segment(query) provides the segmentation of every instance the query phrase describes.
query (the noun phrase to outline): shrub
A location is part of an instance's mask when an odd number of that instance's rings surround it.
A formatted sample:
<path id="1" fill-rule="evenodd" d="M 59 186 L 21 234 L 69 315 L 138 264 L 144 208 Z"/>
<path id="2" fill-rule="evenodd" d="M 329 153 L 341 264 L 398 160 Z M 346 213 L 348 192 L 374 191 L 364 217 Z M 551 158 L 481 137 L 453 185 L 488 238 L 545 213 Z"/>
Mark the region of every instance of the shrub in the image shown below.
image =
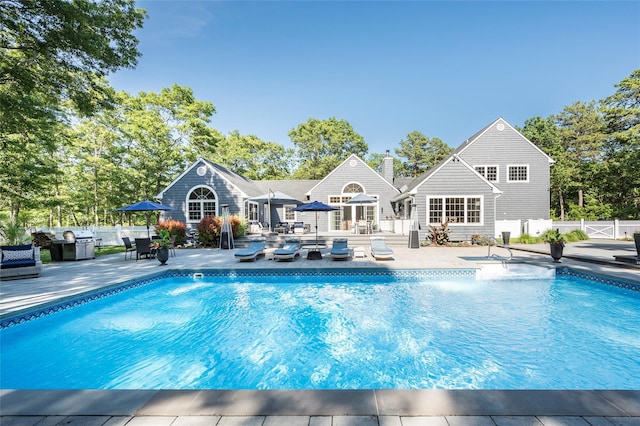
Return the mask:
<path id="1" fill-rule="evenodd" d="M 245 235 L 248 226 L 246 219 L 238 216 L 231 216 L 230 221 L 234 238 Z"/>
<path id="2" fill-rule="evenodd" d="M 171 236 L 176 236 L 175 245 L 183 245 L 186 240 L 186 227 L 185 223 L 180 221 L 170 219 L 161 222 L 157 224 L 155 228 L 157 233 L 159 234 L 161 230 L 167 230 Z"/>
<path id="3" fill-rule="evenodd" d="M 542 237 L 535 237 L 525 233 L 523 233 L 523 235 L 522 233 L 518 239 L 517 237 L 518 243 L 525 244 L 536 244 L 542 241 Z"/>
<path id="4" fill-rule="evenodd" d="M 221 228 L 222 224 L 222 218 L 215 216 L 206 216 L 199 222 L 197 226 L 199 241 L 202 245 L 207 246 L 216 246 L 218 243 Z"/>
<path id="5" fill-rule="evenodd" d="M 575 229 L 565 235 L 567 241 L 572 242 L 587 240 L 589 239 L 588 235 L 583 231 L 579 229 Z"/>
<path id="6" fill-rule="evenodd" d="M 447 220 L 438 227 L 430 225 L 430 228 L 428 238 L 431 240 L 432 244 L 441 245 L 447 245 L 449 242 L 449 233 L 448 226 L 449 220 Z"/>

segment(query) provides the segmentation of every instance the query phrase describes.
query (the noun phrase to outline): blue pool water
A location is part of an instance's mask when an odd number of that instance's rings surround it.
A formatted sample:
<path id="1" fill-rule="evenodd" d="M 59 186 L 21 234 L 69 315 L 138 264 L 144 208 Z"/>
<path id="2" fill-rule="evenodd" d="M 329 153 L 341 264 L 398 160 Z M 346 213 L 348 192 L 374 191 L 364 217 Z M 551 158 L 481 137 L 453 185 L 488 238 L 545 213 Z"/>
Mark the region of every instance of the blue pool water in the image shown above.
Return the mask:
<path id="1" fill-rule="evenodd" d="M 428 272 L 378 272 L 365 275 L 338 272 L 327 274 L 244 276 L 233 273 L 201 277 L 170 277 L 19 324 L 1 329 L 0 387 L 24 389 L 79 388 L 128 389 L 370 389 L 374 388 L 517 389 L 640 389 L 640 293 L 571 276 L 559 275 L 556 279 L 478 280 L 456 273 L 434 275 Z"/>

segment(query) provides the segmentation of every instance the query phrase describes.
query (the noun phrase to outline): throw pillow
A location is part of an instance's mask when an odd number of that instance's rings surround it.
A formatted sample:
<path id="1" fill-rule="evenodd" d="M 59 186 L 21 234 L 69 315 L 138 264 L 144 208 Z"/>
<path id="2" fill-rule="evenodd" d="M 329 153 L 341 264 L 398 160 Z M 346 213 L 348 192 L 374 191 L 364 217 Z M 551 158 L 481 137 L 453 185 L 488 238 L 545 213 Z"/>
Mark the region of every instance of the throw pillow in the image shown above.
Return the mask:
<path id="1" fill-rule="evenodd" d="M 29 260 L 33 259 L 33 249 L 29 249 L 27 250 L 2 250 L 3 261 L 22 260 Z"/>

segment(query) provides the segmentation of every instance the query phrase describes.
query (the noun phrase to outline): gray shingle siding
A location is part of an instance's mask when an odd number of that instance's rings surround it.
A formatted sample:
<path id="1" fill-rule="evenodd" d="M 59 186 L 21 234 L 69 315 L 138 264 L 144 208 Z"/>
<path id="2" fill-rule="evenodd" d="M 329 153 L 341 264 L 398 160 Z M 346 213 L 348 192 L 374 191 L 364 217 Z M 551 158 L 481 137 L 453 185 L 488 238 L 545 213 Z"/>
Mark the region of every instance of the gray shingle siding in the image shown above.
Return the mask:
<path id="1" fill-rule="evenodd" d="M 442 167 L 421 185 L 417 187 L 417 192 L 415 196 L 416 207 L 418 208 L 418 220 L 420 224 L 420 238 L 424 239 L 430 230 L 427 216 L 428 206 L 427 201 L 429 197 L 446 196 L 476 196 L 482 198 L 482 224 L 449 224 L 450 237 L 451 241 L 467 241 L 471 239 L 471 235 L 476 234 L 492 236 L 494 231 L 494 203 L 496 195 L 488 183 L 460 162 L 450 158 Z"/>
<path id="2" fill-rule="evenodd" d="M 360 159 L 356 156 L 352 155 L 323 180 L 310 191 L 310 201 L 319 201 L 328 204 L 330 196 L 340 195 L 345 185 L 352 183 L 356 183 L 362 186 L 368 195 L 377 196 L 379 201 L 378 208 L 378 217 L 392 214 L 391 198 L 397 195 L 398 191 L 378 173 L 373 170 Z M 318 230 L 322 232 L 328 231 L 329 227 L 329 214 L 323 213 L 318 215 Z M 355 166 L 351 166 L 351 161 L 355 161 Z M 315 214 L 311 223 L 315 220 Z M 304 222 L 309 222 L 306 218 Z"/>
<path id="3" fill-rule="evenodd" d="M 472 166 L 483 165 L 498 165 L 498 182 L 493 182 L 504 194 L 497 199 L 497 220 L 532 219 L 548 219 L 550 214 L 550 169 L 549 158 L 503 120 L 499 119 L 492 125 L 487 127 L 483 133 L 476 135 L 476 139 L 462 148 L 458 154 L 463 159 Z M 507 182 L 508 165 L 528 165 L 528 182 Z M 500 123 L 505 127 L 501 132 L 497 128 Z"/>
<path id="4" fill-rule="evenodd" d="M 166 212 L 164 217 L 185 222 L 188 227 L 195 227 L 197 223 L 189 223 L 186 216 L 187 206 L 186 207 L 187 196 L 195 187 L 206 186 L 212 189 L 217 197 L 217 204 L 218 214 L 222 213 L 220 205 L 228 204 L 230 213 L 244 216 L 244 204 L 241 191 L 227 180 L 222 178 L 218 173 L 208 167 L 205 176 L 198 176 L 197 172 L 197 168 L 204 163 L 200 163 L 193 167 L 163 192 L 163 200 L 166 200 L 175 210 Z"/>

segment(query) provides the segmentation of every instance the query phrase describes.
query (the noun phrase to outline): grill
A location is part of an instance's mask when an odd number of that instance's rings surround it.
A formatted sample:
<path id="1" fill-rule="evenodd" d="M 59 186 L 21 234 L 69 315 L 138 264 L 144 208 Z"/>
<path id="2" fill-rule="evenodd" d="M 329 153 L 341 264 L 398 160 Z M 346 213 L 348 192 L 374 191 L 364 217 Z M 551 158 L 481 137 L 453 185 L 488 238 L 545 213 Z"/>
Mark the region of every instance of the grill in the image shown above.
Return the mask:
<path id="1" fill-rule="evenodd" d="M 91 231 L 65 231 L 63 234 L 63 240 L 57 240 L 53 242 L 51 248 L 52 260 L 76 260 L 91 259 L 95 258 L 95 242 L 93 234 Z"/>

